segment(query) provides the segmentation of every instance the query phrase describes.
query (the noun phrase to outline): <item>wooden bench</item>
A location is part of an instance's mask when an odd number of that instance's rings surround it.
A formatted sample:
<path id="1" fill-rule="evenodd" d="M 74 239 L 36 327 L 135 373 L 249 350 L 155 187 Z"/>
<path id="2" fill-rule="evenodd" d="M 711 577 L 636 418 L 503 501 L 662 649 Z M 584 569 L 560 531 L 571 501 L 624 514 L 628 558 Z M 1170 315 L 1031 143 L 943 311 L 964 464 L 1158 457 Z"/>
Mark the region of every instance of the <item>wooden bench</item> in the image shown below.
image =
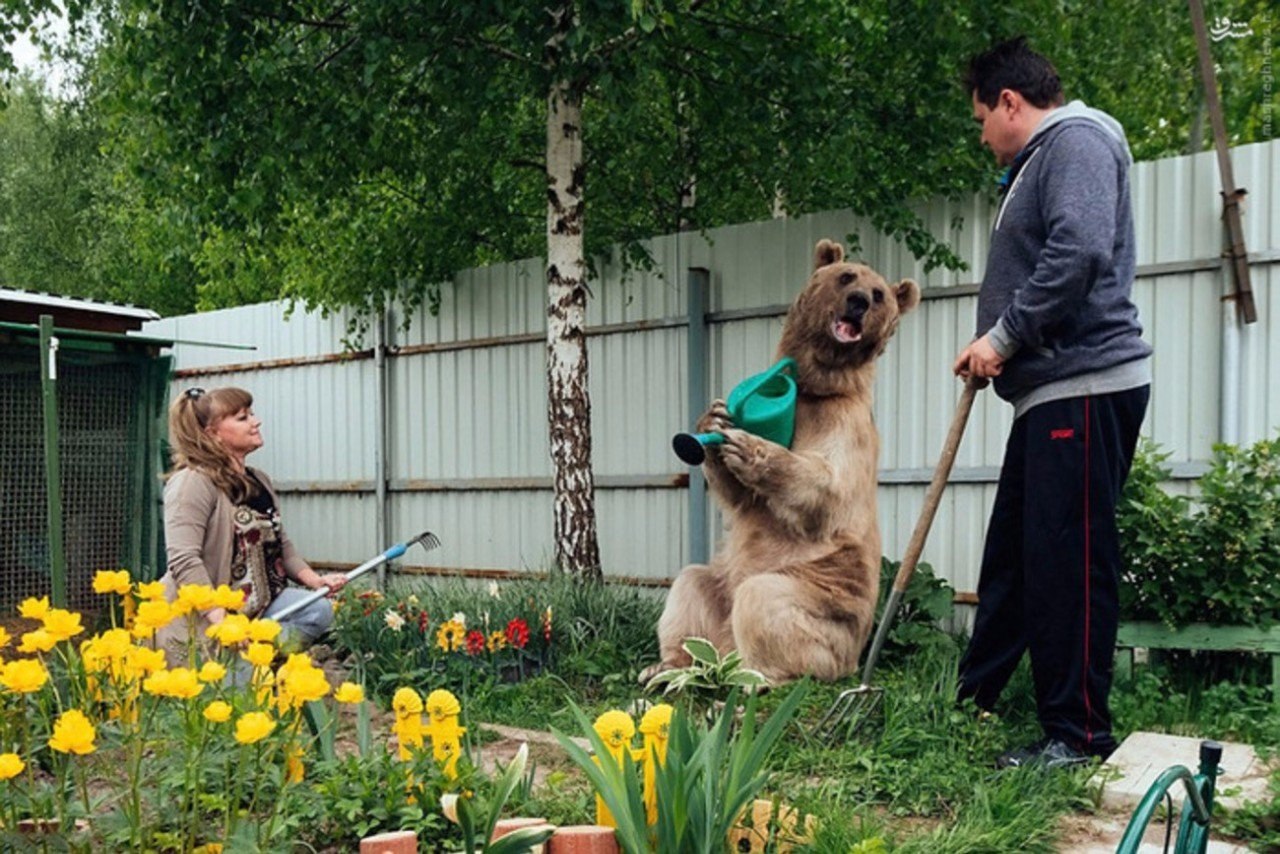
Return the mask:
<path id="1" fill-rule="evenodd" d="M 1270 654 L 1272 666 L 1272 697 L 1275 704 L 1280 707 L 1280 626 L 1264 629 L 1250 627 L 1195 624 L 1172 630 L 1162 623 L 1130 622 L 1119 625 L 1117 638 L 1116 675 L 1127 677 L 1132 676 L 1133 650 L 1137 648 L 1222 651 Z"/>

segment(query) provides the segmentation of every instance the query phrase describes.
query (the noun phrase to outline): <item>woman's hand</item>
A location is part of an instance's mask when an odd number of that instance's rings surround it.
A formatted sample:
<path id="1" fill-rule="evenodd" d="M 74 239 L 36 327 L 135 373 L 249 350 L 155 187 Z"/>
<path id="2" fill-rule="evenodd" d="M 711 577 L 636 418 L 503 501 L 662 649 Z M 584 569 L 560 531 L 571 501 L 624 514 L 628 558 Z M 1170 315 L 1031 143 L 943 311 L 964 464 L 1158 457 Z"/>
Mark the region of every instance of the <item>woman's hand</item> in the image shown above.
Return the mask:
<path id="1" fill-rule="evenodd" d="M 327 587 L 329 591 L 329 596 L 333 596 L 343 588 L 347 583 L 347 579 L 345 575 L 338 573 L 327 573 L 318 577 L 319 583 L 317 587 Z"/>

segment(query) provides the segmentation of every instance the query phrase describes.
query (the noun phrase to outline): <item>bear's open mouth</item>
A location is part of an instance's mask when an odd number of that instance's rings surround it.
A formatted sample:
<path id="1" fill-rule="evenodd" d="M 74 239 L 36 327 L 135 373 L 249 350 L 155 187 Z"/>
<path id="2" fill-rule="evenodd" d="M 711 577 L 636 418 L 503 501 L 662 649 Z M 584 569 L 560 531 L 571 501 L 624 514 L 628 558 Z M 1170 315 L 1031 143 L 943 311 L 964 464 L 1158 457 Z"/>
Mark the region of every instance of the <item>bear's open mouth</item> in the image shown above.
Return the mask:
<path id="1" fill-rule="evenodd" d="M 831 329 L 833 337 L 838 341 L 846 344 L 859 342 L 862 337 L 861 319 L 855 320 L 837 316 L 832 323 Z"/>

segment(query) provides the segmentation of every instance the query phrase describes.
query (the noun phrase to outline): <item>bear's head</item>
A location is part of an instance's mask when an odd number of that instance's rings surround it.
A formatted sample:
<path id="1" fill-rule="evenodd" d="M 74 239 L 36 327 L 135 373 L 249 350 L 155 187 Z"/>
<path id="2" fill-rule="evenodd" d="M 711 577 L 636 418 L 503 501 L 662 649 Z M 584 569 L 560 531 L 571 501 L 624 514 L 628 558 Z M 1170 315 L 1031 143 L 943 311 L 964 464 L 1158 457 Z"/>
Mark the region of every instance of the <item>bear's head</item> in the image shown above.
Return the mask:
<path id="1" fill-rule="evenodd" d="M 872 363 L 883 351 L 897 328 L 901 315 L 916 307 L 920 299 L 920 289 L 915 281 L 907 278 L 891 286 L 869 266 L 845 261 L 843 245 L 823 238 L 816 246 L 814 271 L 807 285 L 792 304 L 785 321 L 779 352 L 797 360 L 802 389 L 817 395 L 842 393 L 849 385 L 840 375 Z"/>

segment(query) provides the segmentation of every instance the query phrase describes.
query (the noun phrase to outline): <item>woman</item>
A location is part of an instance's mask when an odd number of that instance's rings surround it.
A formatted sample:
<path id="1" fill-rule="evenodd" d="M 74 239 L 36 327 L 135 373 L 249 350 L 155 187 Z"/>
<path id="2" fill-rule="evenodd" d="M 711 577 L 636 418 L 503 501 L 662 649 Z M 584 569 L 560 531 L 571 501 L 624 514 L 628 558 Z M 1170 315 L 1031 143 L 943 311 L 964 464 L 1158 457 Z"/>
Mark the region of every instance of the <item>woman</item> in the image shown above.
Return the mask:
<path id="1" fill-rule="evenodd" d="M 288 587 L 290 579 L 311 590 L 327 588 L 331 594 L 341 589 L 347 579 L 341 574 L 318 575 L 298 554 L 281 526 L 277 497 L 266 474 L 245 465 L 245 457 L 263 445 L 259 419 L 252 413 L 252 396 L 241 388 L 227 387 L 206 391 L 195 387 L 182 393 L 170 408 L 169 424 L 174 468 L 164 490 L 165 533 L 168 571 L 162 579 L 169 601 L 176 599 L 178 587 L 188 584 L 227 585 L 246 592 L 242 614 L 267 618 L 308 594 L 306 590 Z M 307 645 L 326 631 L 334 618 L 330 601 L 322 598 L 282 621 L 282 641 Z M 179 618 L 157 634 L 171 660 L 185 659 L 189 621 Z M 196 625 L 202 639 L 206 628 L 227 616 L 221 607 L 199 613 Z"/>

